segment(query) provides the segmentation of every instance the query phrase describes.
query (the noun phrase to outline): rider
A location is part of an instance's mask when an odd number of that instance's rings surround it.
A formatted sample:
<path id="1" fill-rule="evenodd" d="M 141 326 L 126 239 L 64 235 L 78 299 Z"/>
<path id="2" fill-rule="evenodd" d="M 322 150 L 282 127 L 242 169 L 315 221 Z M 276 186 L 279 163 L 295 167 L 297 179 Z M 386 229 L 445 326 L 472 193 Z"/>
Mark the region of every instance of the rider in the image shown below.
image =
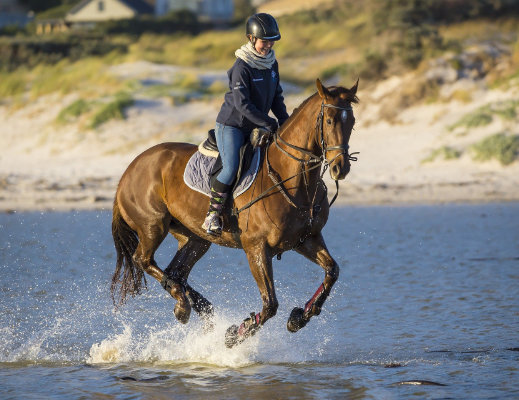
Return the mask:
<path id="1" fill-rule="evenodd" d="M 250 132 L 257 127 L 262 127 L 272 132 L 276 131 L 279 125 L 283 124 L 288 118 L 279 78 L 278 65 L 272 47 L 281 37 L 276 20 L 271 15 L 264 13 L 259 13 L 251 16 L 246 23 L 246 35 L 249 41 L 235 52 L 237 59 L 232 67 L 228 72 L 230 90 L 225 94 L 224 102 L 216 120 L 216 139 L 223 166 L 211 189 L 211 193 L 209 209 L 202 227 L 210 235 L 220 235 L 222 230 L 221 213 L 236 175 L 239 165 L 239 149 L 249 138 Z M 268 115 L 270 109 L 277 118 L 277 121 Z"/>

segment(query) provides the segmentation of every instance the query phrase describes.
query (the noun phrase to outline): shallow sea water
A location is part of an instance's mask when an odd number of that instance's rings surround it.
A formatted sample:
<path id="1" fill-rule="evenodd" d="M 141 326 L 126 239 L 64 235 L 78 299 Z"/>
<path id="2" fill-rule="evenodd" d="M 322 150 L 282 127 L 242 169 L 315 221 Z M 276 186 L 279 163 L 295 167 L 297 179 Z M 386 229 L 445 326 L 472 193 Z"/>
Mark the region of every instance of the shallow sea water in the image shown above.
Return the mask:
<path id="1" fill-rule="evenodd" d="M 286 331 L 286 321 L 293 306 L 303 306 L 323 280 L 323 270 L 293 252 L 283 254 L 282 261 L 273 260 L 279 307 L 277 315 L 267 323 L 257 335 L 234 349 L 226 349 L 223 338 L 227 327 L 262 309 L 259 294 L 242 251 L 213 246 L 192 272 L 189 282 L 209 299 L 216 308 L 215 329 L 206 333 L 199 318 L 193 313 L 187 325 L 178 324 L 173 315 L 174 302 L 153 279 L 148 279 L 148 290 L 115 312 L 108 292 L 115 261 L 108 211 L 0 214 L 0 399 L 38 399 L 42 398 L 189 399 L 221 398 L 230 399 L 380 399 L 425 398 L 494 399 L 519 398 L 519 203 L 500 204 L 387 207 L 334 207 L 324 233 L 330 251 L 341 267 L 341 275 L 321 313 L 296 335 Z M 176 241 L 169 236 L 157 252 L 156 259 L 162 267 L 168 264 L 176 249 Z"/>

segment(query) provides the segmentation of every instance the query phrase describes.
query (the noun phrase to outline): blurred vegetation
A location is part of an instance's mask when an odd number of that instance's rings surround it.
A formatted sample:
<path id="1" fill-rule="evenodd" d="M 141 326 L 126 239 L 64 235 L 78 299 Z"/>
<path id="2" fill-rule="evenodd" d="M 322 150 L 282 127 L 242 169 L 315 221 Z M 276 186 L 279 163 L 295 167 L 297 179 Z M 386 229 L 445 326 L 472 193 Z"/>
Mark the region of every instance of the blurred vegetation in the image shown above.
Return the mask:
<path id="1" fill-rule="evenodd" d="M 499 133 L 494 135 L 490 136 L 471 146 L 470 150 L 472 151 L 474 160 L 479 161 L 487 161 L 493 159 L 498 160 L 503 165 L 508 165 L 518 159 L 519 155 L 519 135 L 508 135 L 504 133 Z"/>
<path id="2" fill-rule="evenodd" d="M 432 162 L 438 159 L 445 160 L 452 160 L 457 159 L 461 156 L 462 152 L 451 147 L 447 146 L 444 146 L 437 149 L 431 151 L 430 155 L 421 162 L 424 163 Z"/>
<path id="3" fill-rule="evenodd" d="M 78 91 L 84 97 L 98 96 L 101 92 L 105 94 L 112 94 L 125 89 L 130 82 L 121 81 L 109 72 L 111 58 L 89 57 L 73 62 L 65 58 L 53 65 L 42 63 L 32 68 L 21 67 L 13 71 L 0 71 L 0 99 L 10 97 L 16 98 L 23 95 L 30 100 L 42 95 L 57 93 L 64 95 Z"/>
<path id="4" fill-rule="evenodd" d="M 519 39 L 517 31 L 519 16 L 519 0 L 368 0 L 361 2 L 354 0 L 336 0 L 331 6 L 301 11 L 277 18 L 283 38 L 275 46 L 283 80 L 312 88 L 316 77 L 329 78 L 350 86 L 359 76 L 364 87 L 371 82 L 421 68 L 427 60 L 449 52 L 454 70 L 461 71 L 464 62 L 455 56 L 469 43 L 499 39 L 513 46 L 512 63 L 509 69 L 498 73 L 492 62 L 479 55 L 476 61 L 485 65 L 484 73 L 494 74 L 494 82 L 508 82 L 512 76 L 519 76 Z M 114 63 L 142 60 L 161 63 L 209 68 L 229 68 L 234 60 L 234 52 L 245 40 L 243 25 L 247 15 L 254 11 L 249 0 L 241 0 L 236 3 L 235 21 L 226 27 L 217 27 L 201 23 L 192 13 L 185 11 L 175 12 L 158 19 L 148 16 L 135 19 L 100 23 L 91 31 L 72 30 L 68 33 L 39 36 L 34 35 L 36 22 L 23 29 L 5 29 L 0 32 L 0 98 L 16 96 L 28 90 L 33 96 L 57 90 L 64 94 L 75 89 L 92 91 L 92 87 L 104 87 L 111 93 L 124 89 L 116 79 L 108 77 L 107 66 Z M 395 102 L 397 109 L 417 101 L 438 99 L 440 81 L 422 80 L 407 88 Z M 36 21 L 64 14 L 78 0 L 25 0 L 27 4 L 37 12 Z M 199 83 L 193 82 L 197 89 L 216 93 L 223 88 L 200 88 Z M 182 101 L 182 94 L 178 94 L 173 101 Z M 464 99 L 471 97 L 466 93 L 462 93 Z"/>
<path id="5" fill-rule="evenodd" d="M 56 121 L 61 124 L 73 122 L 79 118 L 79 117 L 87 112 L 91 110 L 91 104 L 87 101 L 83 99 L 78 99 L 62 110 L 57 116 Z"/>
<path id="6" fill-rule="evenodd" d="M 30 37 L 26 38 L 18 37 L 7 40 L 0 38 L 0 70 L 5 71 L 13 71 L 20 67 L 33 68 L 42 65 L 48 65 L 57 64 L 65 60 L 74 62 L 92 56 L 104 56 L 111 53 L 123 54 L 127 52 L 127 44 L 104 40 L 103 36 L 93 35 L 83 35 L 71 34 L 69 35 L 58 35 L 51 37 Z"/>
<path id="7" fill-rule="evenodd" d="M 27 7 L 31 10 L 35 12 L 43 12 L 47 10 L 62 6 L 64 5 L 69 7 L 79 2 L 78 0 L 19 0 L 19 2 Z"/>
<path id="8" fill-rule="evenodd" d="M 127 92 L 122 92 L 117 94 L 113 100 L 107 103 L 100 108 L 93 116 L 89 128 L 95 129 L 101 125 L 107 122 L 112 119 L 125 119 L 124 110 L 129 107 L 134 103 L 134 99 Z"/>
<path id="9" fill-rule="evenodd" d="M 519 100 L 508 100 L 499 102 L 487 104 L 470 113 L 465 115 L 456 122 L 448 127 L 448 131 L 452 131 L 461 128 L 469 129 L 488 125 L 493 122 L 495 115 L 506 121 L 516 121 L 519 114 Z"/>

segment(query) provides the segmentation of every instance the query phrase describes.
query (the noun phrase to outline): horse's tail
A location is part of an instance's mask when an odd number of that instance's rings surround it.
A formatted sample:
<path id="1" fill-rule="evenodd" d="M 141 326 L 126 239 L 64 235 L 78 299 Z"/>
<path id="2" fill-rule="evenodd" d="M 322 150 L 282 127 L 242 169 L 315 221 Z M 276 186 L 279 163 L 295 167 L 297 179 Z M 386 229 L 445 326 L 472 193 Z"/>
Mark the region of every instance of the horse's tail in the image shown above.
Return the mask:
<path id="1" fill-rule="evenodd" d="M 126 298 L 128 294 L 134 296 L 140 293 L 143 283 L 145 287 L 146 283 L 143 271 L 134 261 L 133 256 L 138 245 L 139 241 L 137 234 L 126 222 L 120 212 L 119 206 L 116 198 L 113 205 L 112 234 L 117 255 L 116 268 L 112 277 L 111 290 L 111 294 L 114 305 L 117 307 L 125 303 Z"/>

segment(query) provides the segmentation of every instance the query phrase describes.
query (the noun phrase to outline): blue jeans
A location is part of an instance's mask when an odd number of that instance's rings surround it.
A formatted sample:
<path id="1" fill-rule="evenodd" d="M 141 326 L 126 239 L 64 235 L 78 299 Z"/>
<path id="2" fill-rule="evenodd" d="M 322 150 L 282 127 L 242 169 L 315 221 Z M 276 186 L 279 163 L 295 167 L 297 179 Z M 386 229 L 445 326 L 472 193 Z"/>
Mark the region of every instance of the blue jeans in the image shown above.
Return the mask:
<path id="1" fill-rule="evenodd" d="M 235 178 L 239 167 L 239 162 L 240 148 L 245 142 L 246 136 L 240 129 L 218 123 L 216 123 L 215 131 L 217 144 L 221 157 L 223 166 L 222 170 L 217 177 L 217 180 L 223 184 L 230 185 Z"/>

